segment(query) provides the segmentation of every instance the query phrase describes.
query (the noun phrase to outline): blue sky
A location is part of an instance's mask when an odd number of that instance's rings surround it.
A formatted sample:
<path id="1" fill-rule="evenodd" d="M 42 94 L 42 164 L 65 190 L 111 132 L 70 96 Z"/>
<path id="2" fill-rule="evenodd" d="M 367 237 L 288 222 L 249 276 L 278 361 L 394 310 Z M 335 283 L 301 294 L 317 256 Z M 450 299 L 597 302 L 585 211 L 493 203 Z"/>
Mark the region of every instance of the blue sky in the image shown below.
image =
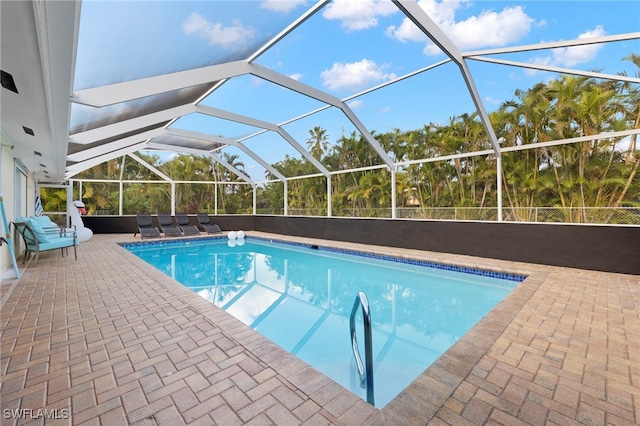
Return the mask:
<path id="1" fill-rule="evenodd" d="M 75 87 L 79 89 L 244 58 L 305 11 L 313 1 L 264 1 L 155 1 L 83 1 Z M 335 0 L 271 49 L 255 62 L 342 99 L 447 58 L 390 2 L 374 0 Z M 449 1 L 419 0 L 420 6 L 463 51 L 532 44 L 640 31 L 640 1 Z M 404 130 L 415 129 L 431 122 L 446 123 L 449 117 L 476 111 L 457 67 L 450 63 L 348 102 L 350 106 L 368 129 L 381 133 L 397 128 Z M 231 80 L 205 100 L 204 104 L 264 120 L 279 123 L 316 109 L 323 104 L 251 76 L 243 76 Z M 637 71 L 631 63 L 621 59 L 632 53 L 640 54 L 640 40 L 633 40 L 599 45 L 502 55 L 498 58 L 615 74 L 623 71 L 634 76 Z M 553 74 L 473 61 L 470 65 L 474 80 L 488 112 L 513 97 L 514 91 L 557 76 Z M 284 127 L 304 146 L 310 129 L 318 125 L 328 130 L 330 142 L 356 129 L 338 110 L 330 109 Z M 257 129 L 195 114 L 179 120 L 174 127 L 236 138 L 254 133 Z M 268 133 L 245 141 L 246 145 L 271 163 L 281 160 L 285 155 L 300 156 L 283 140 Z M 265 171 L 237 149 L 228 149 L 229 153 L 240 154 L 250 174 L 260 180 Z"/>

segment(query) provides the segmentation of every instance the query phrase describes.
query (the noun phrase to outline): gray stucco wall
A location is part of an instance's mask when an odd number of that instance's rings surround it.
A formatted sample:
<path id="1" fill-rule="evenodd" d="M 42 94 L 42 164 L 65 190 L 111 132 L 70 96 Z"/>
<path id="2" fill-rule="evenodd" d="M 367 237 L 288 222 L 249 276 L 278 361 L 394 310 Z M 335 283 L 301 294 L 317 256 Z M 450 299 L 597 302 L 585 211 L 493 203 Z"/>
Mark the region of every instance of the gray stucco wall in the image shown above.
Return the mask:
<path id="1" fill-rule="evenodd" d="M 640 227 L 523 223 L 423 221 L 407 220 L 266 216 L 212 216 L 211 221 L 220 225 L 223 230 L 255 230 L 279 234 L 442 252 L 576 268 L 640 275 Z M 135 216 L 84 216 L 85 224 L 95 233 L 134 232 L 136 225 Z M 190 218 L 195 223 L 195 217 Z"/>
<path id="2" fill-rule="evenodd" d="M 278 217 L 256 216 L 255 229 L 260 231 L 369 244 L 443 252 L 559 266 L 633 274 L 640 274 L 640 227 L 603 226 L 548 224 L 480 222 L 419 221 L 397 220 L 290 217 Z"/>

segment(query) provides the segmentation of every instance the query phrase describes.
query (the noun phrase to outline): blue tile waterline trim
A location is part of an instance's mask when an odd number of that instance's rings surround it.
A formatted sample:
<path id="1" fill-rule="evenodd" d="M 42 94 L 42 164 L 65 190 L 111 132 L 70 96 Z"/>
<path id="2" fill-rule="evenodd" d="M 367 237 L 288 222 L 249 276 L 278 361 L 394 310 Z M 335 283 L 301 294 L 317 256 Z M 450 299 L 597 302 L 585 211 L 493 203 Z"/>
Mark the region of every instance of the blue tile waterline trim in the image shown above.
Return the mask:
<path id="1" fill-rule="evenodd" d="M 251 236 L 247 236 L 245 239 L 259 240 L 269 242 L 274 242 L 282 244 L 307 248 L 316 248 L 322 251 L 332 252 L 376 259 L 431 268 L 451 271 L 468 274 L 502 279 L 517 282 L 523 282 L 528 276 L 519 274 L 494 271 L 448 264 L 420 260 L 365 252 L 347 249 L 341 249 L 332 247 L 287 241 L 270 238 Z M 183 239 L 144 241 L 132 243 L 119 243 L 119 245 L 126 249 L 133 249 L 137 247 L 144 246 L 152 247 L 156 246 L 160 247 L 192 242 L 197 241 L 227 240 L 227 236 L 208 236 L 195 238 Z"/>
<path id="2" fill-rule="evenodd" d="M 147 247 L 151 247 L 156 246 L 160 247 L 186 243 L 197 241 L 197 242 L 206 241 L 228 239 L 225 235 L 218 236 L 207 236 L 184 239 L 185 238 L 159 239 L 148 241 L 144 241 L 129 243 L 116 243 L 126 249 L 131 249 L 142 246 Z"/>
<path id="3" fill-rule="evenodd" d="M 347 249 L 342 249 L 317 245 L 284 241 L 274 239 L 252 236 L 253 239 L 268 241 L 274 241 L 280 243 L 300 246 L 308 248 L 317 247 L 318 250 L 352 255 L 413 265 L 469 274 L 497 278 L 511 281 L 520 282 L 524 281 L 527 277 L 526 275 L 494 271 L 460 266 L 400 257 L 365 252 Z"/>

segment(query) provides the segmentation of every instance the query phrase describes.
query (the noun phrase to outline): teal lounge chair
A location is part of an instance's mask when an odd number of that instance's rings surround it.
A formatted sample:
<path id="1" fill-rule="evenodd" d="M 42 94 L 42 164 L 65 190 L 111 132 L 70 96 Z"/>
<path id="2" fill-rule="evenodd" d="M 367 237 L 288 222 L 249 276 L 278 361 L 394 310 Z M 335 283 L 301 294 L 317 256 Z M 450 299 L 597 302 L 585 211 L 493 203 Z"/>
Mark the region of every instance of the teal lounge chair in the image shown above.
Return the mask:
<path id="1" fill-rule="evenodd" d="M 40 253 L 60 248 L 63 256 L 69 247 L 73 247 L 75 260 L 77 260 L 77 248 L 78 242 L 76 233 L 71 229 L 57 227 L 43 228 L 35 218 L 26 218 L 16 218 L 13 223 L 15 227 L 22 236 L 25 246 L 25 251 L 23 263 L 31 256 L 35 254 L 35 258 L 34 265 L 36 265 Z"/>

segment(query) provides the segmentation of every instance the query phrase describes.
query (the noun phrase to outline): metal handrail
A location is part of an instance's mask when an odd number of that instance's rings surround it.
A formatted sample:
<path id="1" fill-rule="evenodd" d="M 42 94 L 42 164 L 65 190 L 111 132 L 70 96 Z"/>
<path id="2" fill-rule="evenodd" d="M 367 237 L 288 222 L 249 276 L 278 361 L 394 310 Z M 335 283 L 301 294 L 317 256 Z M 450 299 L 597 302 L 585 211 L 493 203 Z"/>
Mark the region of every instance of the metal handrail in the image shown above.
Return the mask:
<path id="1" fill-rule="evenodd" d="M 357 368 L 361 383 L 361 388 L 366 386 L 367 392 L 367 402 L 374 406 L 373 356 L 372 348 L 371 316 L 367 297 L 364 292 L 359 291 L 353 306 L 350 317 L 350 331 L 353 351 Z M 360 305 L 362 308 L 364 326 L 365 346 L 365 354 L 366 372 L 359 352 L 355 327 L 355 316 Z"/>

